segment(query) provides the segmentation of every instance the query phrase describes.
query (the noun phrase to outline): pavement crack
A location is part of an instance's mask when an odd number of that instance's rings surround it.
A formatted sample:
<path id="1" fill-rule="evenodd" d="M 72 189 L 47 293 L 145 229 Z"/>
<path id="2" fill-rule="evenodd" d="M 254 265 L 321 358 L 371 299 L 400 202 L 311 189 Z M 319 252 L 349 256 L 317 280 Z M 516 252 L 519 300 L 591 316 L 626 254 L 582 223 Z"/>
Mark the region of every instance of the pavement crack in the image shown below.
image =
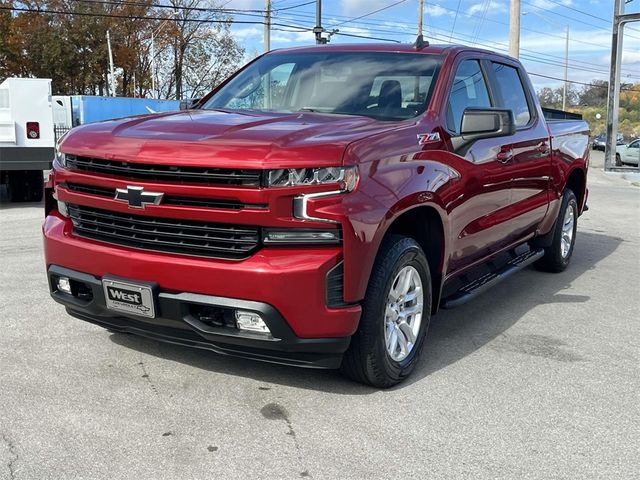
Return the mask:
<path id="1" fill-rule="evenodd" d="M 159 393 L 157 388 L 153 381 L 152 381 L 144 363 L 145 362 L 139 362 L 138 365 L 140 366 L 143 373 L 142 378 L 144 378 L 149 384 L 154 393 L 159 396 Z"/>
<path id="2" fill-rule="evenodd" d="M 2 434 L 2 440 L 7 446 L 9 453 L 9 459 L 7 463 L 7 467 L 9 471 L 9 480 L 15 480 L 15 462 L 19 459 L 14 443 L 4 434 Z"/>

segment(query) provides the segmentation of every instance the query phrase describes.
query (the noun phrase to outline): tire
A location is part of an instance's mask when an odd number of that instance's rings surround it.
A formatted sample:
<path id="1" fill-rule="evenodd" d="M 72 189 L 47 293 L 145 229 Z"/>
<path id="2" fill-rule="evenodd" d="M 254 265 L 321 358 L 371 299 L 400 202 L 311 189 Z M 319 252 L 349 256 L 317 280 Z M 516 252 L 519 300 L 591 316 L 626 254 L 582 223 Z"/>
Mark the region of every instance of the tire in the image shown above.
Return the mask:
<path id="1" fill-rule="evenodd" d="M 341 369 L 344 374 L 353 380 L 379 388 L 387 388 L 397 384 L 406 378 L 415 368 L 424 344 L 431 313 L 432 294 L 430 270 L 426 257 L 418 243 L 411 238 L 398 235 L 392 235 L 384 239 L 373 267 L 365 298 L 362 304 L 363 310 L 358 330 L 352 338 L 350 346 L 344 356 Z M 411 276 L 406 285 L 413 285 L 413 294 L 407 289 L 407 296 L 416 296 L 416 301 L 393 300 L 396 320 L 391 320 L 388 314 L 389 303 L 397 291 L 401 291 L 400 282 L 402 271 Z M 401 316 L 411 309 L 416 310 L 421 296 L 422 302 L 422 313 L 418 320 L 418 315 L 403 317 L 408 319 L 401 328 Z M 412 324 L 417 331 L 410 334 L 416 336 L 412 346 L 403 332 Z M 387 345 L 393 342 L 393 333 L 395 333 L 397 349 Z M 389 343 L 385 337 L 386 332 L 391 332 Z M 416 294 L 419 280 L 421 284 L 421 292 Z M 394 349 L 394 355 L 399 358 L 393 358 L 390 349 Z M 407 354 L 401 359 L 403 353 Z"/>
<path id="2" fill-rule="evenodd" d="M 13 171 L 9 172 L 9 197 L 12 202 L 40 202 L 43 197 L 44 183 L 42 171 L 37 170 L 35 171 Z"/>
<path id="3" fill-rule="evenodd" d="M 616 154 L 615 157 L 615 166 L 621 166 L 622 164 L 621 158 L 619 154 Z"/>
<path id="4" fill-rule="evenodd" d="M 26 201 L 26 195 L 25 172 L 21 171 L 12 171 L 8 173 L 8 186 L 9 198 L 11 202 L 22 202 Z"/>
<path id="5" fill-rule="evenodd" d="M 44 180 L 42 171 L 37 170 L 28 172 L 28 192 L 27 196 L 29 202 L 38 202 L 42 201 L 44 193 Z"/>
<path id="6" fill-rule="evenodd" d="M 567 188 L 563 194 L 561 206 L 555 225 L 552 244 L 544 249 L 544 256 L 534 264 L 540 270 L 554 273 L 558 273 L 564 271 L 570 263 L 575 244 L 576 236 L 578 213 L 578 209 L 577 200 L 573 191 Z M 570 229 L 566 230 L 564 228 L 570 215 L 572 224 Z M 566 235 L 570 234 L 570 238 L 568 241 Z M 563 237 L 564 239 L 564 250 L 563 247 Z"/>

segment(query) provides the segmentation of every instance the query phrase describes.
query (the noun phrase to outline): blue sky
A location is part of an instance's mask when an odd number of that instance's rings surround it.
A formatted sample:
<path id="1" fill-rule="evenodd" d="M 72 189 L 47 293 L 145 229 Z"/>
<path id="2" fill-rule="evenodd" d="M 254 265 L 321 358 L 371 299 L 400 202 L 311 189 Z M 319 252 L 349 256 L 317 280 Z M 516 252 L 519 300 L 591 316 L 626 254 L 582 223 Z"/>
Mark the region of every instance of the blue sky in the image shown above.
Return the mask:
<path id="1" fill-rule="evenodd" d="M 521 59 L 529 72 L 563 79 L 565 36 L 565 26 L 569 25 L 569 81 L 588 82 L 593 79 L 608 79 L 613 0 L 522 0 Z M 509 0 L 425 0 L 424 30 L 427 38 L 433 43 L 455 43 L 474 44 L 480 47 L 505 51 L 508 47 Z M 404 42 L 411 42 L 415 39 L 418 0 L 323 0 L 323 27 L 339 29 L 340 33 L 384 38 Z M 275 26 L 271 35 L 272 49 L 314 43 L 313 33 L 301 29 L 312 28 L 315 23 L 315 3 L 299 6 L 310 0 L 273 0 L 274 23 L 302 28 Z M 640 83 L 640 24 L 630 25 L 636 31 L 628 31 L 625 37 L 623 57 L 623 81 Z M 245 48 L 250 58 L 263 50 L 263 25 L 247 25 L 235 24 L 232 28 L 237 39 Z M 265 0 L 231 0 L 226 8 L 264 10 Z M 560 81 L 532 75 L 536 88 L 561 85 Z M 339 35 L 334 35 L 330 43 L 370 42 L 374 41 Z M 640 12 L 640 0 L 634 0 L 627 7 L 627 12 Z M 380 12 L 359 19 L 354 18 L 388 7 Z M 251 17 L 235 16 L 236 20 L 247 19 Z"/>

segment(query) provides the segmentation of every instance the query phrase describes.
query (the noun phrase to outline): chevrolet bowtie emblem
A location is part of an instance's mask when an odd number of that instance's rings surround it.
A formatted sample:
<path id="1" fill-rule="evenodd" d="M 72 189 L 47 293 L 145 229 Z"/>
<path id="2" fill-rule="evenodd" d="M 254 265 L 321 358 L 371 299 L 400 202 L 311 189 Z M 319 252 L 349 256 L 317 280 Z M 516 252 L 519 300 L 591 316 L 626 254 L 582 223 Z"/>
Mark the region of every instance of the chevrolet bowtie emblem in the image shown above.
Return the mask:
<path id="1" fill-rule="evenodd" d="M 114 200 L 126 202 L 130 208 L 139 208 L 144 209 L 148 204 L 159 205 L 164 195 L 163 193 L 149 192 L 145 192 L 143 187 L 135 186 L 127 186 L 127 189 L 116 189 Z"/>

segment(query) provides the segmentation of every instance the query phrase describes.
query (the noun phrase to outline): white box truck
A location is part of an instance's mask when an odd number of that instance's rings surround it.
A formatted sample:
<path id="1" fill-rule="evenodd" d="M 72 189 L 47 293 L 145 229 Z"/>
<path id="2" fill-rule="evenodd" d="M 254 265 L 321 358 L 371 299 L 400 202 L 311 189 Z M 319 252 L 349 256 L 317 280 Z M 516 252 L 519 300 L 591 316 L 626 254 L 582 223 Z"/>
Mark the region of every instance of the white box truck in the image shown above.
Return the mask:
<path id="1" fill-rule="evenodd" d="M 9 78 L 0 84 L 0 183 L 8 185 L 10 201 L 41 201 L 43 193 L 43 170 L 49 169 L 54 156 L 55 144 L 52 107 L 51 79 L 19 78 Z"/>

